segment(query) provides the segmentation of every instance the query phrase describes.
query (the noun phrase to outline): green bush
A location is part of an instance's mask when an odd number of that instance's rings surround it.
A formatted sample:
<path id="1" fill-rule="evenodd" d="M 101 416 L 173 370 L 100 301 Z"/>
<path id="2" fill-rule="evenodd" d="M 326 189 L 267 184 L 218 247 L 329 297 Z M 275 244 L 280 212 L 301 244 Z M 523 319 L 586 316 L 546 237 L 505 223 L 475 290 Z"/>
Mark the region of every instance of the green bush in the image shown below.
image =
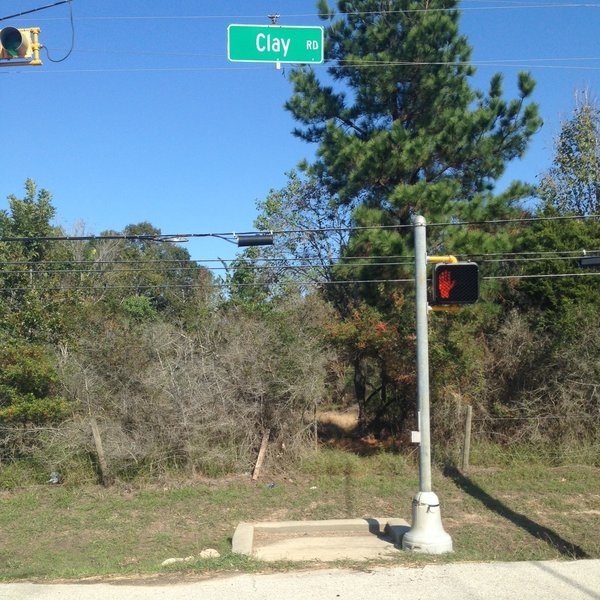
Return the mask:
<path id="1" fill-rule="evenodd" d="M 150 299 L 145 296 L 130 296 L 123 300 L 121 307 L 126 316 L 135 322 L 141 323 L 155 320 L 158 315 L 156 308 L 151 303 Z"/>
<path id="2" fill-rule="evenodd" d="M 48 480 L 49 475 L 36 461 L 23 459 L 5 464 L 0 468 L 0 489 L 5 490 L 11 490 L 19 488 L 23 488 L 38 484 L 42 484 Z"/>
<path id="3" fill-rule="evenodd" d="M 60 420 L 69 413 L 71 404 L 58 395 L 58 376 L 50 356 L 43 346 L 24 342 L 11 342 L 0 345 L 0 422 L 44 422 Z"/>

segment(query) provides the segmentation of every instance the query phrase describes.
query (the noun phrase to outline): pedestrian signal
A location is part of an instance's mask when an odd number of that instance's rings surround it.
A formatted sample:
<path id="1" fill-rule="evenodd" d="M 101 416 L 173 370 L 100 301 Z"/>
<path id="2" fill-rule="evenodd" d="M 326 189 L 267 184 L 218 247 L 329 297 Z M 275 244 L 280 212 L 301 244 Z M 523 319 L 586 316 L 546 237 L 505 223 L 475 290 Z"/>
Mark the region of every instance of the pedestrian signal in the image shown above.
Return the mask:
<path id="1" fill-rule="evenodd" d="M 464 262 L 456 263 L 442 263 L 434 265 L 433 276 L 433 305 L 450 305 L 469 304 L 477 302 L 479 298 L 479 267 L 476 263 Z"/>

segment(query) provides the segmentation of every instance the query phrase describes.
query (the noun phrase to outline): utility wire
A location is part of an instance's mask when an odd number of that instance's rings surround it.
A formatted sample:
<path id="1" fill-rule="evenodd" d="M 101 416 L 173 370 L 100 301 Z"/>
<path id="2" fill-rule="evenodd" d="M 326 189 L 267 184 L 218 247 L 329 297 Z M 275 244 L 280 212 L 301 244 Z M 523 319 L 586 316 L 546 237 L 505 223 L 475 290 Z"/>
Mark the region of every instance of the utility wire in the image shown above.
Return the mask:
<path id="1" fill-rule="evenodd" d="M 66 0 L 69 5 L 70 13 L 71 37 L 71 43 L 70 48 L 66 54 L 62 58 L 58 59 L 53 59 L 50 54 L 46 45 L 42 46 L 46 53 L 46 55 L 49 61 L 55 63 L 60 63 L 68 59 L 72 53 L 74 48 L 75 42 L 75 29 L 73 17 L 72 0 Z"/>
<path id="2" fill-rule="evenodd" d="M 110 274 L 149 273 L 179 273 L 183 271 L 196 271 L 202 273 L 202 268 L 196 265 L 176 267 L 176 266 L 161 268 L 152 267 L 105 269 L 92 269 L 52 268 L 29 270 L 14 270 L 0 271 L 0 275 L 5 274 L 10 275 L 51 274 L 95 274 L 99 275 Z M 285 264 L 277 266 L 267 265 L 243 265 L 235 268 L 236 272 L 260 270 L 268 271 L 273 270 L 291 270 L 325 268 L 331 266 L 317 263 L 310 263 L 306 264 Z M 347 268 L 366 267 L 413 266 L 413 262 L 365 262 L 367 263 L 332 264 L 331 267 Z M 215 266 L 205 269 L 211 272 L 216 271 L 230 271 L 233 267 L 223 266 L 219 267 Z"/>
<path id="3" fill-rule="evenodd" d="M 272 65 L 266 64 L 255 66 L 232 66 L 215 67 L 207 66 L 185 67 L 145 67 L 101 68 L 50 70 L 27 70 L 22 73 L 36 76 L 46 76 L 55 74 L 100 73 L 145 73 L 210 72 L 225 72 L 242 71 L 247 72 L 272 70 Z M 451 62 L 444 63 L 406 62 L 392 62 L 377 64 L 351 64 L 352 68 L 388 68 L 392 66 L 457 66 L 462 65 L 480 67 L 531 69 L 543 69 L 593 71 L 600 71 L 600 66 L 551 65 L 497 62 L 482 62 L 474 61 L 469 63 Z M 310 65 L 314 69 L 326 69 L 332 66 L 331 62 L 322 64 Z M 339 66 L 344 66 L 342 62 Z"/>
<path id="4" fill-rule="evenodd" d="M 0 17 L 0 21 L 3 21 L 16 18 L 48 9 L 65 4 L 70 4 L 72 0 L 61 0 L 51 4 L 32 9 L 24 11 L 11 15 L 3 17 Z"/>
<path id="5" fill-rule="evenodd" d="M 600 66 L 572 65 L 544 65 L 539 62 L 549 62 L 564 61 L 575 62 L 600 60 L 600 57 L 579 57 L 577 58 L 541 58 L 519 59 L 483 60 L 467 62 L 420 62 L 398 61 L 365 61 L 358 64 L 346 61 L 340 61 L 337 66 L 351 66 L 357 68 L 365 68 L 399 66 L 480 66 L 530 68 L 534 67 L 543 68 L 581 70 L 600 70 Z M 158 20 L 229 19 L 237 17 L 230 15 L 200 15 L 172 16 L 119 16 L 83 17 L 83 19 L 94 20 Z M 111 72 L 180 71 L 229 70 L 235 69 L 252 70 L 248 67 L 203 67 L 184 68 L 180 67 L 163 69 L 159 68 L 90 69 L 70 70 L 64 72 Z M 17 17 L 66 4 L 70 5 L 71 37 L 71 46 L 66 55 L 60 59 L 54 59 L 49 56 L 47 47 L 43 46 L 51 62 L 59 63 L 67 59 L 73 51 L 75 32 L 73 20 L 72 0 L 63 0 L 55 3 L 27 11 L 0 18 L 4 20 Z M 570 8 L 575 7 L 600 8 L 600 4 L 584 3 L 542 4 L 513 5 L 507 6 L 462 7 L 461 10 L 479 10 L 525 8 Z M 429 9 L 422 9 L 337 13 L 341 15 L 359 15 L 392 14 L 420 12 L 445 11 L 449 9 Z M 291 14 L 286 17 L 314 17 L 314 14 Z M 247 16 L 238 16 L 238 18 L 264 18 L 264 15 Z M 328 68 L 331 64 L 312 66 L 322 68 Z M 161 53 L 164 57 L 170 54 Z M 537 64 L 523 64 L 532 62 Z M 107 53 L 102 49 L 103 54 Z M 267 68 L 263 66 L 257 68 Z"/>
<path id="6" fill-rule="evenodd" d="M 346 61 L 340 61 L 337 66 L 351 66 L 355 68 L 366 68 L 400 66 L 489 66 L 493 67 L 538 68 L 581 70 L 600 70 L 600 66 L 543 64 L 540 62 L 557 61 L 598 61 L 600 57 L 587 57 L 589 58 L 510 59 L 464 62 L 419 62 L 397 61 L 369 61 L 358 64 Z M 88 20 L 188 20 L 201 19 L 264 18 L 264 15 L 230 15 L 138 16 L 113 16 L 81 17 Z M 594 3 L 533 3 L 498 6 L 460 7 L 459 11 L 480 10 L 507 10 L 531 8 L 600 8 L 600 4 Z M 79 69 L 64 71 L 69 73 L 82 72 L 159 72 L 222 70 L 252 70 L 257 67 L 229 67 L 156 68 L 88 69 Z M 71 28 L 71 45 L 65 56 L 60 59 L 51 59 L 47 47 L 43 46 L 50 61 L 57 63 L 65 61 L 71 54 L 74 48 L 75 30 L 73 21 L 72 0 L 63 0 L 54 3 L 0 18 L 0 21 L 19 17 L 69 3 Z M 369 11 L 356 11 L 336 13 L 341 16 L 358 15 L 368 16 L 406 13 L 441 12 L 450 10 L 445 8 L 424 8 L 420 9 Z M 288 18 L 301 17 L 315 17 L 314 13 L 286 14 Z M 328 68 L 332 64 L 312 65 L 319 68 Z M 523 64 L 533 62 L 538 64 Z"/>
<path id="7" fill-rule="evenodd" d="M 212 266 L 207 267 L 191 261 L 187 264 L 171 264 L 157 260 L 146 266 L 137 266 L 141 261 L 131 261 L 92 263 L 93 262 L 79 263 L 72 261 L 58 261 L 54 267 L 45 262 L 0 262 L 0 275 L 10 276 L 23 275 L 29 276 L 52 275 L 124 275 L 136 273 L 155 273 L 179 275 L 188 272 L 200 274 L 205 272 L 230 271 L 240 272 L 321 270 L 328 269 L 352 269 L 366 267 L 400 267 L 412 269 L 414 265 L 414 259 L 388 261 L 383 257 L 374 257 L 374 261 L 345 263 L 341 262 L 323 263 L 316 259 L 312 261 L 273 263 L 260 264 L 260 260 L 235 266 L 230 265 Z M 485 259 L 478 261 L 480 264 L 541 263 L 552 261 L 577 261 L 583 256 L 581 251 L 572 256 L 514 257 Z M 90 268 L 78 268 L 64 265 L 70 263 Z M 30 268 L 11 270 L 10 266 Z M 126 268 L 122 265 L 135 265 Z M 110 269 L 105 267 L 117 267 Z"/>
<path id="8" fill-rule="evenodd" d="M 546 2 L 534 3 L 529 2 L 522 4 L 509 4 L 501 5 L 497 3 L 493 6 L 463 6 L 455 8 L 432 8 L 365 11 L 335 12 L 334 17 L 357 16 L 383 16 L 388 15 L 458 11 L 459 12 L 517 10 L 562 9 L 571 9 L 575 8 L 594 9 L 600 8 L 600 4 L 591 2 L 573 2 L 551 3 Z M 80 17 L 81 20 L 111 21 L 134 20 L 140 21 L 183 20 L 200 20 L 265 19 L 265 14 L 230 14 L 208 15 L 113 15 Z M 309 13 L 296 13 L 280 14 L 281 19 L 308 18 L 314 19 L 319 16 L 314 12 Z"/>
<path id="9" fill-rule="evenodd" d="M 126 241 L 143 241 L 165 243 L 181 238 L 203 238 L 212 237 L 235 243 L 238 237 L 249 235 L 258 235 L 265 232 L 249 231 L 243 232 L 199 233 L 157 234 L 130 235 L 124 234 L 105 235 L 63 236 L 22 236 L 0 237 L 0 242 L 13 242 L 26 243 L 30 242 L 95 241 L 119 240 Z M 426 223 L 428 227 L 463 227 L 503 225 L 521 223 L 526 224 L 556 221 L 574 221 L 600 219 L 600 214 L 593 214 L 589 215 L 575 215 L 548 217 L 525 217 L 490 220 L 456 221 Z M 384 230 L 403 230 L 414 229 L 414 224 L 397 224 L 393 225 L 381 225 L 288 229 L 272 230 L 268 233 L 275 235 L 303 234 L 304 235 Z"/>
<path id="10" fill-rule="evenodd" d="M 522 65 L 517 63 L 569 62 L 600 61 L 600 56 L 588 56 L 586 57 L 560 57 L 507 59 L 483 59 L 465 62 L 436 62 L 386 61 L 364 61 L 359 64 L 390 66 L 388 65 L 462 65 L 485 66 L 511 66 L 514 62 L 520 69 Z M 160 56 L 164 57 L 183 58 L 181 57 L 223 59 L 223 53 L 189 52 L 172 52 L 161 50 Z M 111 54 L 122 56 L 124 50 L 120 49 L 111 50 L 106 48 L 84 48 L 78 47 L 78 53 L 100 54 L 104 55 Z M 147 51 L 127 50 L 127 56 L 156 57 L 156 52 Z M 351 61 L 339 61 L 339 64 L 353 65 Z M 273 65 L 266 65 L 270 68 Z M 312 65 L 316 67 L 321 65 Z"/>
<path id="11" fill-rule="evenodd" d="M 90 286 L 39 286 L 35 285 L 24 287 L 0 287 L 0 292 L 17 292 L 36 291 L 40 292 L 77 291 L 98 291 L 103 292 L 109 290 L 162 290 L 177 289 L 181 290 L 206 289 L 251 288 L 253 287 L 264 288 L 272 284 L 265 282 L 244 282 L 240 283 L 234 282 L 212 282 L 204 284 L 177 284 L 173 283 L 161 284 L 147 284 L 139 285 L 133 284 Z M 344 285 L 392 283 L 415 283 L 413 278 L 399 278 L 397 279 L 370 279 L 322 281 L 318 282 L 310 281 L 285 281 L 280 284 L 285 286 L 312 287 L 339 285 Z"/>
<path id="12" fill-rule="evenodd" d="M 30 286 L 10 287 L 0 287 L 0 292 L 25 292 L 29 291 L 46 292 L 73 291 L 104 292 L 110 290 L 157 290 L 164 291 L 168 290 L 219 289 L 254 288 L 265 288 L 272 285 L 295 286 L 300 288 L 313 287 L 343 286 L 369 284 L 386 284 L 403 283 L 414 284 L 414 278 L 386 278 L 382 279 L 330 280 L 314 281 L 285 280 L 281 282 L 240 282 L 214 281 L 198 284 L 190 283 L 132 284 L 107 284 L 92 286 L 79 285 L 75 286 L 41 286 L 34 283 Z M 588 272 L 584 273 L 571 273 L 549 274 L 521 275 L 486 276 L 482 277 L 483 280 L 518 280 L 581 277 L 593 277 L 600 276 L 600 272 Z"/>
<path id="13" fill-rule="evenodd" d="M 469 260 L 481 259 L 485 262 L 491 262 L 520 260 L 527 261 L 536 259 L 547 260 L 566 258 L 577 258 L 583 255 L 591 256 L 600 255 L 600 249 L 587 249 L 577 250 L 505 252 L 458 254 L 457 258 Z M 140 259 L 95 260 L 91 259 L 52 259 L 43 261 L 27 260 L 0 260 L 0 266 L 22 266 L 57 265 L 86 265 L 95 266 L 118 265 L 136 265 L 140 264 Z M 343 266 L 350 266 L 360 260 L 382 260 L 389 261 L 382 264 L 414 264 L 414 255 L 358 255 L 356 256 L 340 256 L 330 257 L 331 264 Z M 323 258 L 317 255 L 301 257 L 273 257 L 263 256 L 255 258 L 243 257 L 243 260 L 255 265 L 266 266 L 296 263 L 292 266 L 314 266 L 320 264 Z M 144 264 L 164 264 L 181 265 L 190 265 L 211 270 L 217 267 L 206 267 L 206 263 L 217 263 L 230 266 L 240 258 L 233 259 L 207 258 L 195 259 L 143 258 Z M 430 257 L 435 253 L 429 253 Z"/>
<path id="14" fill-rule="evenodd" d="M 554 273 L 523 275 L 513 275 L 491 276 L 485 276 L 481 278 L 484 280 L 493 280 L 536 279 L 562 278 L 573 277 L 583 277 L 596 276 L 600 275 L 600 272 L 585 272 L 581 273 L 564 273 L 552 274 Z"/>

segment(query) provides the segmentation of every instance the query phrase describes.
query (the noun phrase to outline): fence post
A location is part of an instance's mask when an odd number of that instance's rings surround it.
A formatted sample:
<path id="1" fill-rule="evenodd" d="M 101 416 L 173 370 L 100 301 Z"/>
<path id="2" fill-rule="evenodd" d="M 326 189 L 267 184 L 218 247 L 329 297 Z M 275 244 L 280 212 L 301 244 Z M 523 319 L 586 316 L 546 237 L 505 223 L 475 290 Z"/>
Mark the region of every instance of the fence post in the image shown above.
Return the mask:
<path id="1" fill-rule="evenodd" d="M 471 440 L 472 418 L 472 406 L 468 404 L 467 409 L 465 422 L 464 439 L 462 457 L 462 469 L 465 473 L 469 469 L 470 451 Z"/>
<path id="2" fill-rule="evenodd" d="M 97 455 L 99 471 L 100 471 L 101 482 L 104 487 L 108 487 L 112 484 L 112 479 L 105 456 L 100 432 L 95 417 L 90 417 L 90 423 Z"/>
<path id="3" fill-rule="evenodd" d="M 266 453 L 270 434 L 270 429 L 266 429 L 263 436 L 257 460 L 254 471 L 252 476 L 252 480 L 255 481 L 258 479 Z"/>

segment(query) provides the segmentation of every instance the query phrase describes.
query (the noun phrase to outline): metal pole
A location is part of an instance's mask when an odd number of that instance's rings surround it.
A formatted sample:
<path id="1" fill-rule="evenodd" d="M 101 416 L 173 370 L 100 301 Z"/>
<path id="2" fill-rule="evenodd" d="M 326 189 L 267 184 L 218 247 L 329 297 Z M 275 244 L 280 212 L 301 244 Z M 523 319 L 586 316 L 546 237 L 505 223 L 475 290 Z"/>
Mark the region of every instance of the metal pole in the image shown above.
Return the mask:
<path id="1" fill-rule="evenodd" d="M 441 522 L 440 503 L 438 497 L 432 490 L 431 462 L 429 381 L 428 338 L 427 268 L 426 235 L 426 222 L 423 216 L 416 216 L 414 220 L 415 255 L 417 361 L 417 402 L 419 413 L 420 444 L 419 449 L 419 490 L 412 502 L 412 525 L 409 531 L 404 534 L 402 541 L 402 547 L 407 550 L 435 554 L 439 554 L 452 551 L 452 539 L 445 531 Z"/>
<path id="2" fill-rule="evenodd" d="M 432 492 L 431 471 L 430 413 L 429 384 L 428 335 L 427 271 L 426 222 L 424 217 L 416 216 L 414 222 L 416 285 L 416 320 L 417 382 L 417 404 L 419 415 L 420 444 L 419 449 L 419 491 L 424 492 Z"/>

